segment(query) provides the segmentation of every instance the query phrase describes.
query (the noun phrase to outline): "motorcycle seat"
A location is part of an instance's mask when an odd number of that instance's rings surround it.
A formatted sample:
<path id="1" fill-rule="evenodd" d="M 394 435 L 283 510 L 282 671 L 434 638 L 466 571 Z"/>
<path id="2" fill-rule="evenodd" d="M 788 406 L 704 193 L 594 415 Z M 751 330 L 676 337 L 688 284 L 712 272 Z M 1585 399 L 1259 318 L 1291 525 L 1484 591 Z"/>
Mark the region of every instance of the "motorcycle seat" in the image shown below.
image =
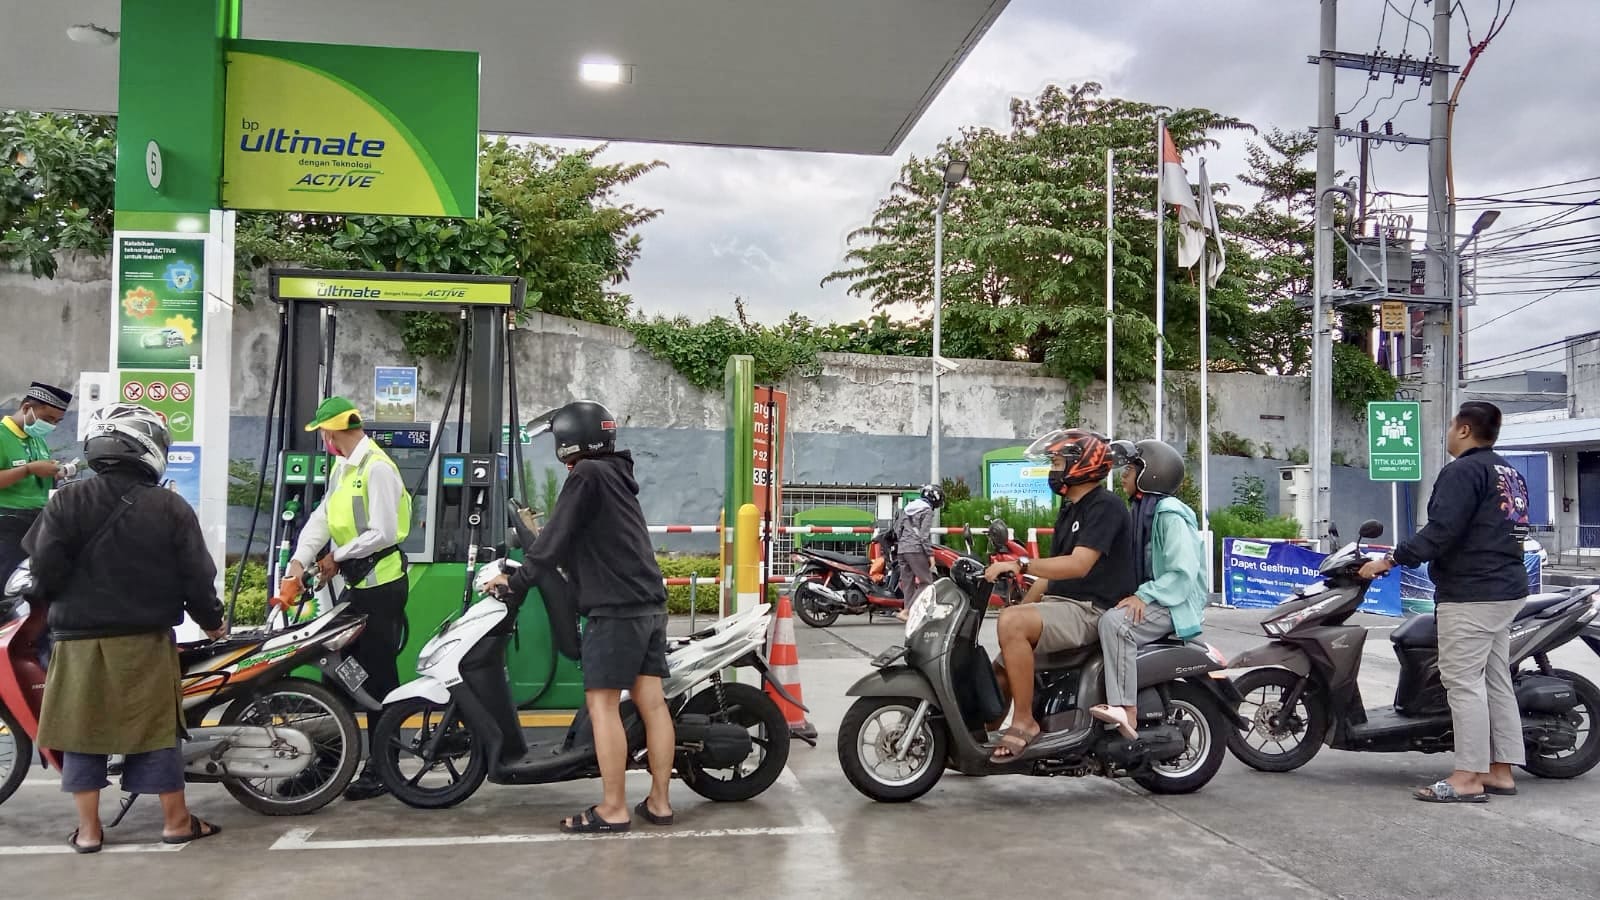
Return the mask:
<path id="1" fill-rule="evenodd" d="M 1560 606 L 1573 599 L 1574 595 L 1567 592 L 1558 592 L 1529 596 L 1515 618 L 1519 620 L 1535 617 L 1553 608 Z"/>
<path id="2" fill-rule="evenodd" d="M 863 555 L 859 555 L 807 548 L 801 551 L 802 555 L 808 555 L 839 564 L 854 567 L 865 567 L 870 565 L 870 557 Z"/>
<path id="3" fill-rule="evenodd" d="M 1390 635 L 1391 641 L 1399 647 L 1416 648 L 1436 647 L 1438 639 L 1437 622 L 1435 615 L 1427 614 L 1414 617 L 1395 628 Z"/>

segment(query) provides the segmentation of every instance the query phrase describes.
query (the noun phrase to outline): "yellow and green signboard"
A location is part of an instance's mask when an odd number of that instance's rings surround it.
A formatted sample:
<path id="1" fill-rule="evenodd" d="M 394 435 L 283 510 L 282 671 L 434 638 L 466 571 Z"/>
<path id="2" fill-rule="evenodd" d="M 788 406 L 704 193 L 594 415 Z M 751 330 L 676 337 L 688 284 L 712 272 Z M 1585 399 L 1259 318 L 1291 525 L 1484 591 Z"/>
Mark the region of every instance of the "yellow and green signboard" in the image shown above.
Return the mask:
<path id="1" fill-rule="evenodd" d="M 241 40 L 228 43 L 222 201 L 225 208 L 470 218 L 477 215 L 479 54 L 468 52 Z"/>
<path id="2" fill-rule="evenodd" d="M 476 306 L 514 306 L 515 280 L 404 279 L 376 273 L 369 277 L 357 275 L 285 275 L 277 278 L 274 296 L 279 299 L 363 302 L 386 304 Z"/>

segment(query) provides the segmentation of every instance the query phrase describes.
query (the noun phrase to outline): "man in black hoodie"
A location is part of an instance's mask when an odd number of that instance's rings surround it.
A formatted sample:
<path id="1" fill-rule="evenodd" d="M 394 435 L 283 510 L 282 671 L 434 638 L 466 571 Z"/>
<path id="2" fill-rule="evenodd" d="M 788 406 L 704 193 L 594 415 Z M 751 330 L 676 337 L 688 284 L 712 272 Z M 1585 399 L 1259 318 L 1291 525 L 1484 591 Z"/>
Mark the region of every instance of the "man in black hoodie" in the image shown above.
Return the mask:
<path id="1" fill-rule="evenodd" d="M 638 498 L 631 453 L 615 450 L 616 421 L 606 407 L 591 401 L 574 401 L 549 415 L 558 458 L 570 472 L 550 518 L 533 547 L 526 549 L 523 566 L 507 582 L 510 591 L 521 594 L 533 587 L 536 570 L 564 569 L 575 590 L 580 614 L 586 618 L 581 654 L 587 708 L 592 722 L 604 793 L 604 801 L 562 821 L 561 830 L 572 833 L 611 833 L 627 831 L 632 827 L 625 782 L 627 740 L 619 711 L 621 692 L 627 689 L 645 724 L 652 785 L 648 798 L 632 810 L 654 825 L 672 825 L 673 815 L 668 796 L 675 745 L 674 727 L 661 682 L 668 673 L 666 657 L 666 592 Z"/>
<path id="2" fill-rule="evenodd" d="M 1412 568 L 1428 562 L 1435 589 L 1440 674 L 1452 712 L 1456 762 L 1453 775 L 1415 793 L 1417 799 L 1432 802 L 1486 802 L 1489 794 L 1516 794 L 1511 767 L 1525 762 L 1521 720 L 1510 674 L 1509 629 L 1529 590 L 1522 545 L 1528 529 L 1528 490 L 1521 474 L 1493 450 L 1502 423 L 1501 411 L 1491 403 L 1472 401 L 1462 404 L 1447 433 L 1447 452 L 1455 459 L 1439 472 L 1428 504 L 1428 524 L 1410 539 L 1401 542 L 1387 558 L 1365 563 L 1360 575 L 1368 580 L 1386 574 L 1397 564 Z"/>

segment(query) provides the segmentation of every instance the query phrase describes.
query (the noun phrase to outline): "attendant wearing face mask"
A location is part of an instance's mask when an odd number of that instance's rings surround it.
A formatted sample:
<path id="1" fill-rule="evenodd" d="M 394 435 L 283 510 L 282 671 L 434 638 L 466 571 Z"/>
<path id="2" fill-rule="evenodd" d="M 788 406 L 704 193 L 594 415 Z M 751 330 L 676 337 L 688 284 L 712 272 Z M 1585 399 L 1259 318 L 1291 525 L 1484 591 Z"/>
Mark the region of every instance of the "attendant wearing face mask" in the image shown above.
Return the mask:
<path id="1" fill-rule="evenodd" d="M 72 400 L 70 392 L 35 381 L 28 389 L 15 413 L 0 419 L 0 585 L 5 581 L 26 556 L 21 540 L 45 506 L 51 491 L 62 474 L 62 467 L 51 459 L 45 439 L 63 418 Z"/>
<path id="2" fill-rule="evenodd" d="M 321 404 L 305 431 L 319 431 L 326 450 L 337 458 L 328 477 L 328 491 L 305 525 L 285 577 L 296 581 L 314 563 L 325 579 L 341 574 L 348 589 L 344 598 L 368 618 L 365 628 L 350 652 L 369 674 L 364 690 L 380 700 L 400 685 L 396 659 L 405 638 L 405 607 L 408 596 L 407 562 L 400 545 L 406 540 L 411 520 L 411 500 L 395 462 L 364 433 L 360 413 L 348 399 L 333 396 Z M 346 800 L 361 800 L 379 796 L 387 791 L 373 771 L 370 756 L 365 770 L 346 792 Z M 369 729 L 376 722 L 377 716 L 369 716 Z M 325 545 L 332 549 L 319 557 Z"/>

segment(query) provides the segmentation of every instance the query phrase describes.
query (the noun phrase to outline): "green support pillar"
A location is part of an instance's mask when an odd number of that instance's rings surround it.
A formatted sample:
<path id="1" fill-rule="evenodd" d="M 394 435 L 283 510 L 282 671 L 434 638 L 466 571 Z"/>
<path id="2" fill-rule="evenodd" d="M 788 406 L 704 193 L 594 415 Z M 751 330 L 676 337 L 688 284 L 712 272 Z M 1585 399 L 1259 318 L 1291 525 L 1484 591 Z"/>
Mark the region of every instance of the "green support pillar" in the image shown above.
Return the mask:
<path id="1" fill-rule="evenodd" d="M 734 548 L 740 507 L 752 502 L 754 399 L 753 356 L 737 355 L 729 359 L 725 372 L 726 429 L 725 438 L 724 554 L 722 597 L 722 615 L 731 615 L 735 609 L 734 570 Z"/>

